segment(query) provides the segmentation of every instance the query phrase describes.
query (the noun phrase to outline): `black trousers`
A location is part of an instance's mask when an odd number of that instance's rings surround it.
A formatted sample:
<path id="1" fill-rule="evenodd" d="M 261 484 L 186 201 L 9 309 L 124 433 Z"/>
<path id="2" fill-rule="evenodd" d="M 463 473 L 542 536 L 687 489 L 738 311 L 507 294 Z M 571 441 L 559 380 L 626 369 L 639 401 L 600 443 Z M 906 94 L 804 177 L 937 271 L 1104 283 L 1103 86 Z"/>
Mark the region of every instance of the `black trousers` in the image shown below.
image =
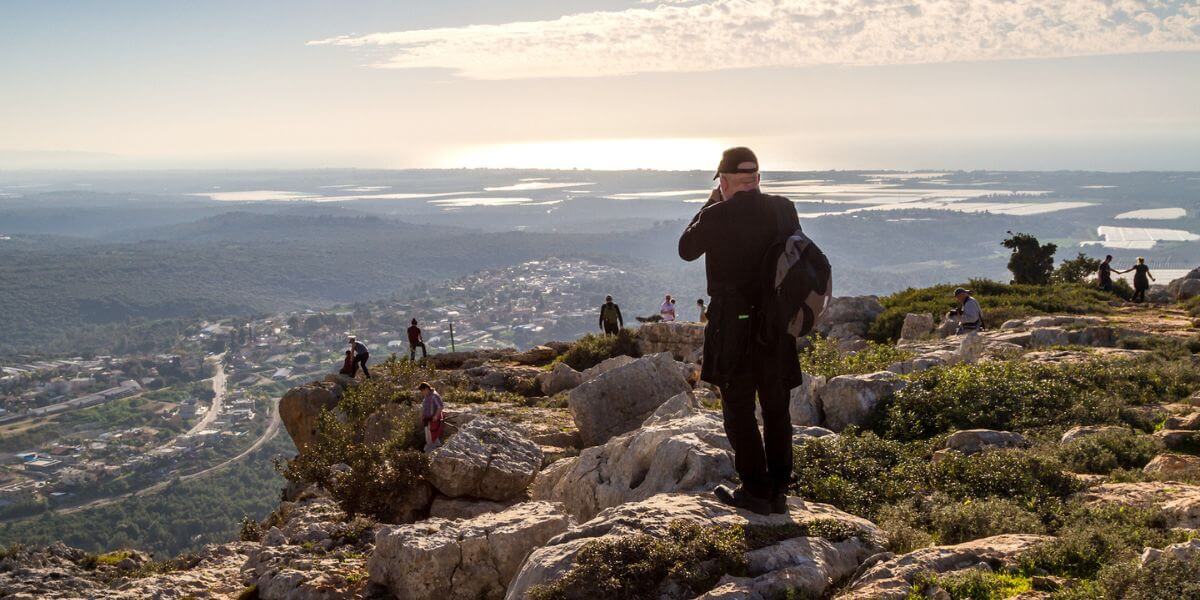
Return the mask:
<path id="1" fill-rule="evenodd" d="M 422 357 L 427 359 L 427 350 L 425 344 L 422 342 L 418 342 L 410 345 L 410 361 L 415 361 L 416 351 L 418 347 L 421 349 Z"/>
<path id="2" fill-rule="evenodd" d="M 370 375 L 369 371 L 367 367 L 367 362 L 369 358 L 369 353 L 365 353 L 363 354 L 359 354 L 354 356 L 354 364 L 358 366 L 363 370 L 365 377 L 369 379 Z"/>
<path id="3" fill-rule="evenodd" d="M 790 390 L 786 388 L 779 358 L 769 349 L 755 346 L 739 361 L 727 384 L 720 387 L 725 431 L 735 454 L 735 467 L 746 490 L 759 497 L 768 498 L 775 494 L 784 493 L 790 481 L 793 467 L 792 425 L 790 418 Z M 761 433 L 756 418 L 756 398 L 762 409 L 763 429 Z M 781 347 L 774 352 L 787 351 Z"/>
<path id="4" fill-rule="evenodd" d="M 606 335 L 619 335 L 620 326 L 616 323 L 611 323 L 605 322 L 603 326 Z"/>

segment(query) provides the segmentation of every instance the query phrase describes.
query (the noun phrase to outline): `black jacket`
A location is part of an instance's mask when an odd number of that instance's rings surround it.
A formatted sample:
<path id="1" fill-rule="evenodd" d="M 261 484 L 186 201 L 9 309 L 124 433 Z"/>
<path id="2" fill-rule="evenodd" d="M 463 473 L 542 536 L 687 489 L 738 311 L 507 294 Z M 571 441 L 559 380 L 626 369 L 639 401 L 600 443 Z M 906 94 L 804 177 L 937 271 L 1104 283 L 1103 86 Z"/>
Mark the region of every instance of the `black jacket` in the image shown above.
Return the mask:
<path id="1" fill-rule="evenodd" d="M 787 198 L 755 192 L 741 192 L 724 201 L 720 201 L 720 190 L 716 189 L 706 204 L 695 216 L 683 233 L 679 241 L 679 256 L 689 262 L 705 255 L 708 295 L 717 297 L 733 293 L 753 301 L 760 291 L 762 270 L 762 260 L 769 247 L 783 234 L 789 234 L 799 227 L 799 221 L 793 204 Z"/>
<path id="2" fill-rule="evenodd" d="M 720 386 L 728 385 L 732 375 L 752 366 L 755 361 L 777 361 L 771 371 L 779 375 L 788 390 L 801 384 L 801 372 L 794 338 L 786 333 L 773 337 L 769 348 L 755 341 L 755 328 L 760 326 L 756 310 L 765 284 L 764 258 L 770 246 L 800 226 L 793 203 L 785 198 L 754 192 L 741 192 L 727 200 L 718 202 L 720 191 L 714 190 L 713 195 L 684 231 L 679 242 L 679 255 L 688 262 L 705 255 L 708 293 L 712 298 L 708 312 L 709 320 L 706 326 L 701 380 Z"/>

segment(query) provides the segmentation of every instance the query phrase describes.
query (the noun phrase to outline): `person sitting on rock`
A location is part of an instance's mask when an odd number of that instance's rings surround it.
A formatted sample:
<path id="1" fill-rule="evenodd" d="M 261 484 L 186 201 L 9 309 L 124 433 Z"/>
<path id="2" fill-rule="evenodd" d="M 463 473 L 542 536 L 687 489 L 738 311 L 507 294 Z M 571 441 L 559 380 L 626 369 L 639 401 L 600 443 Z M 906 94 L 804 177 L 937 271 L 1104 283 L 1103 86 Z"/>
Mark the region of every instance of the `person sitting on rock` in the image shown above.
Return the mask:
<path id="1" fill-rule="evenodd" d="M 425 443 L 424 452 L 429 452 L 441 446 L 444 427 L 444 404 L 440 395 L 426 382 L 421 382 L 418 387 L 418 391 L 422 394 L 422 420 L 425 436 Z"/>
<path id="2" fill-rule="evenodd" d="M 354 358 L 354 352 L 351 350 L 346 350 L 343 364 L 339 372 L 339 374 L 348 376 L 352 378 L 357 374 L 357 365 Z"/>
<path id="3" fill-rule="evenodd" d="M 971 291 L 960 287 L 954 291 L 954 297 L 959 306 L 947 314 L 948 318 L 957 316 L 959 323 L 956 333 L 968 333 L 978 331 L 983 328 L 983 315 L 978 301 L 973 298 Z"/>
<path id="4" fill-rule="evenodd" d="M 750 149 L 741 147 L 725 150 L 715 178 L 721 181 L 681 235 L 677 249 L 682 260 L 693 261 L 704 255 L 709 305 L 700 379 L 720 387 L 725 432 L 734 452 L 734 465 L 741 483 L 735 490 L 721 484 L 713 492 L 722 503 L 764 514 L 788 512 L 787 493 L 793 470 L 792 427 L 789 405 L 789 391 L 803 382 L 795 338 L 786 331 L 754 330 L 751 316 L 763 300 L 764 285 L 760 269 L 746 267 L 761 264 L 768 250 L 800 227 L 794 204 L 785 198 L 760 192 L 758 160 Z M 762 414 L 762 433 L 756 418 L 756 398 Z"/>

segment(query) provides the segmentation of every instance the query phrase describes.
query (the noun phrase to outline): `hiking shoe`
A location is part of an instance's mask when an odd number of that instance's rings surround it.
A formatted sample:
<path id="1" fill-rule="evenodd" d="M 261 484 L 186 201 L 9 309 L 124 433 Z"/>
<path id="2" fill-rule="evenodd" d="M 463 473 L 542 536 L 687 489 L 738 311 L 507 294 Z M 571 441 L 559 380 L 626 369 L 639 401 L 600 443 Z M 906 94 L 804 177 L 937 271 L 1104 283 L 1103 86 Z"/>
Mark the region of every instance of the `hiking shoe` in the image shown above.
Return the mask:
<path id="1" fill-rule="evenodd" d="M 788 507 L 788 498 L 786 493 L 777 493 L 772 498 L 770 502 L 772 514 L 785 514 L 789 512 Z"/>
<path id="2" fill-rule="evenodd" d="M 721 485 L 714 490 L 714 494 L 718 500 L 727 505 L 737 508 L 749 510 L 761 515 L 767 515 L 771 514 L 772 510 L 771 502 L 766 499 L 756 496 L 748 492 L 742 487 L 731 489 L 727 486 Z"/>

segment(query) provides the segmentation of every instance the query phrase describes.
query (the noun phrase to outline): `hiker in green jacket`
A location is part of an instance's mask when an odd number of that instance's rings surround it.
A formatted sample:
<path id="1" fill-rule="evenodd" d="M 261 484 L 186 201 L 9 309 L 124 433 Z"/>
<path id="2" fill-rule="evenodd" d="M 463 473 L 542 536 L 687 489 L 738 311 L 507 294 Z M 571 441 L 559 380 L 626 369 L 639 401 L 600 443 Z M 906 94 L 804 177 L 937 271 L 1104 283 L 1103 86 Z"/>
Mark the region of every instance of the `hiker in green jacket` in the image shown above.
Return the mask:
<path id="1" fill-rule="evenodd" d="M 606 335 L 617 335 L 623 326 L 623 319 L 618 305 L 614 303 L 611 294 L 605 297 L 605 302 L 600 309 L 599 325 Z"/>

